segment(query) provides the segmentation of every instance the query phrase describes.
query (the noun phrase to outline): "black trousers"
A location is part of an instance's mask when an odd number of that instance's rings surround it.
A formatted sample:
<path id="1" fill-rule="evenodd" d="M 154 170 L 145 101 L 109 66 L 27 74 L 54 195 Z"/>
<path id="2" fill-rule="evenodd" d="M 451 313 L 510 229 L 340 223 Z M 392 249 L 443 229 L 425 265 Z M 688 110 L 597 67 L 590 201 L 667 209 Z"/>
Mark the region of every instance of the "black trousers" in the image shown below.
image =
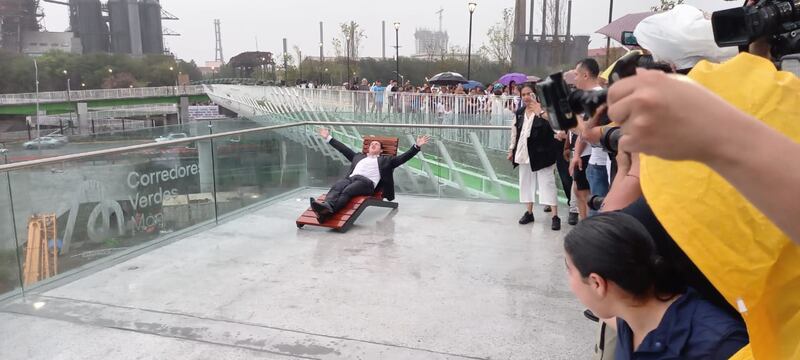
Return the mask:
<path id="1" fill-rule="evenodd" d="M 571 202 L 571 191 L 573 182 L 573 178 L 569 175 L 569 162 L 563 158 L 563 151 L 560 151 L 556 159 L 556 163 L 559 176 L 561 180 L 562 186 L 568 200 L 568 209 Z M 560 148 L 563 149 L 563 140 L 558 143 L 561 144 Z"/>
<path id="2" fill-rule="evenodd" d="M 372 195 L 374 192 L 374 186 L 372 181 L 365 177 L 358 175 L 352 177 L 348 177 L 340 180 L 335 183 L 326 196 L 325 202 L 330 205 L 334 213 L 335 213 L 345 207 L 352 197 L 363 195 Z"/>

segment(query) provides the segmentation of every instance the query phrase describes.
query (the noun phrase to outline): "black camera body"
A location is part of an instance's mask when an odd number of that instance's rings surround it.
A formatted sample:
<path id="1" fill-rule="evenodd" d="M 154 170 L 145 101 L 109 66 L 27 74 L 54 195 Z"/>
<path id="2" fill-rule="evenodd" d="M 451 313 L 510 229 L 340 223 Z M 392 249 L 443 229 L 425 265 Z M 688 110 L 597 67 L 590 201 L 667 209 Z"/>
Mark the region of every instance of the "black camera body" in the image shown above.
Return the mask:
<path id="1" fill-rule="evenodd" d="M 577 127 L 578 115 L 584 114 L 587 118 L 594 116 L 598 107 L 607 101 L 607 90 L 586 91 L 582 90 L 571 90 L 564 80 L 563 74 L 559 72 L 551 75 L 536 84 L 535 92 L 543 108 L 549 114 L 548 119 L 552 127 L 556 130 L 567 130 Z M 609 85 L 623 78 L 635 75 L 637 68 L 657 69 L 666 72 L 672 72 L 672 68 L 667 64 L 653 61 L 653 56 L 632 52 L 618 59 L 609 77 Z M 611 121 L 604 117 L 598 125 L 607 125 Z"/>
<path id="2" fill-rule="evenodd" d="M 578 115 L 582 115 L 588 117 L 592 117 L 598 108 L 607 101 L 607 90 L 602 90 L 588 91 L 575 89 L 571 91 L 563 78 L 563 73 L 557 73 L 549 76 L 536 84 L 536 94 L 543 108 L 549 114 L 548 118 L 552 127 L 556 130 L 567 130 L 578 126 Z"/>
<path id="3" fill-rule="evenodd" d="M 772 48 L 772 57 L 779 58 L 788 54 L 800 52 L 800 0 L 761 0 L 757 4 L 714 12 L 711 19 L 715 41 L 719 47 L 739 46 L 743 47 L 762 37 L 769 37 Z"/>

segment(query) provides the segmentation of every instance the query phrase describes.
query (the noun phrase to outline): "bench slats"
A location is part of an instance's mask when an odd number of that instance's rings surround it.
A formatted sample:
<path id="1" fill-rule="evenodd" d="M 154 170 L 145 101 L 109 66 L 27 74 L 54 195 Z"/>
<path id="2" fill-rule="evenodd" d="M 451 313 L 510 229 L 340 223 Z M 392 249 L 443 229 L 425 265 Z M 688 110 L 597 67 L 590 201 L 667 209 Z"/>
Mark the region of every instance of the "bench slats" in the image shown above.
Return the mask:
<path id="1" fill-rule="evenodd" d="M 365 207 L 372 205 L 393 208 L 398 208 L 396 203 L 383 201 L 383 192 L 379 189 L 371 196 L 358 196 L 351 199 L 346 206 L 324 223 L 320 224 L 317 220 L 316 215 L 310 207 L 296 220 L 296 224 L 299 228 L 305 225 L 311 225 L 329 228 L 343 232 L 347 230 L 356 220 Z M 365 136 L 362 151 L 366 153 L 372 141 L 379 141 L 382 145 L 382 155 L 396 156 L 398 151 L 399 139 L 395 137 Z M 320 202 L 325 200 L 325 194 L 315 198 Z"/>

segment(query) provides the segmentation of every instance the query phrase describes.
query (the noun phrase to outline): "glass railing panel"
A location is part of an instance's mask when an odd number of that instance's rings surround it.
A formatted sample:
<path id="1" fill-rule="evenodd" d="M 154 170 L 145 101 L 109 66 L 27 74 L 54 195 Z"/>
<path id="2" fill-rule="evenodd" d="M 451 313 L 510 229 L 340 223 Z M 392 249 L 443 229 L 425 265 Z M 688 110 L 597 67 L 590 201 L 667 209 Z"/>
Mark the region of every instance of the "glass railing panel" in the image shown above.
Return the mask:
<path id="1" fill-rule="evenodd" d="M 508 131 L 504 130 L 462 129 L 443 129 L 440 145 L 441 162 L 448 169 L 448 178 L 442 180 L 448 180 L 451 187 L 456 186 L 461 192 L 443 192 L 443 196 L 454 197 L 460 197 L 465 196 L 470 198 L 493 199 L 507 201 L 516 201 L 518 197 L 518 176 L 511 163 L 507 159 L 507 145 L 503 146 L 504 137 Z"/>
<path id="2" fill-rule="evenodd" d="M 97 261 L 119 257 L 149 245 L 153 242 L 203 224 L 213 224 L 216 217 L 213 189 L 213 173 L 211 157 L 200 150 L 212 147 L 208 139 L 164 146 L 150 149 L 98 156 L 14 170 L 10 173 L 11 191 L 14 196 L 14 212 L 22 262 L 23 283 L 28 288 L 42 281 L 58 277 L 90 266 Z"/>
<path id="3" fill-rule="evenodd" d="M 223 215 L 300 188 L 307 183 L 306 148 L 302 142 L 301 132 L 293 128 L 268 131 L 261 131 L 239 135 L 213 138 L 213 148 L 200 150 L 202 158 L 204 152 L 213 150 L 213 157 L 215 172 L 214 180 L 219 214 Z"/>
<path id="4" fill-rule="evenodd" d="M 0 172 L 0 204 L 4 204 L 0 208 L 0 298 L 19 292 L 22 279 L 19 266 L 19 246 L 14 231 L 14 222 L 12 206 L 12 194 L 9 190 L 8 184 L 9 174 L 6 172 Z"/>
<path id="5" fill-rule="evenodd" d="M 55 142 L 35 143 L 24 140 L 4 142 L 8 152 L 8 156 L 11 163 L 85 152 L 149 143 L 165 140 L 176 140 L 182 138 L 209 134 L 209 123 L 216 132 L 223 132 L 247 129 L 264 126 L 264 124 L 244 118 L 191 122 L 180 124 L 168 124 L 160 117 L 154 117 L 149 120 L 130 120 L 114 119 L 112 124 L 98 121 L 96 130 L 101 131 L 101 123 L 117 129 L 113 131 L 99 132 L 95 134 L 74 135 L 68 127 L 68 121 L 64 123 L 64 137 L 57 137 Z M 42 136 L 47 136 L 59 129 L 51 130 L 41 132 Z M 36 132 L 32 130 L 32 137 L 36 137 Z M 177 122 L 176 118 L 169 121 Z M 124 123 L 125 129 L 121 129 Z"/>

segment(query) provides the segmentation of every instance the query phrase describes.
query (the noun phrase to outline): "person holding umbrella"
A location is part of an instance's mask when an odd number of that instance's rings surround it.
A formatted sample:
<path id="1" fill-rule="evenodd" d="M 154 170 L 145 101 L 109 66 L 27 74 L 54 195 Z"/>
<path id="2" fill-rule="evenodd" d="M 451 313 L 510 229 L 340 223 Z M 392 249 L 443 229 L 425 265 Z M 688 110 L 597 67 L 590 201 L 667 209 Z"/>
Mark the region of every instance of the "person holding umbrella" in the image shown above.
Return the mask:
<path id="1" fill-rule="evenodd" d="M 526 203 L 527 209 L 518 222 L 523 225 L 534 222 L 533 207 L 538 189 L 540 205 L 549 205 L 552 209 L 552 215 L 551 229 L 556 231 L 561 229 L 561 222 L 558 216 L 557 201 L 557 191 L 555 175 L 556 158 L 560 152 L 558 143 L 555 138 L 555 133 L 547 120 L 543 117 L 545 113 L 540 104 L 533 98 L 533 91 L 531 85 L 525 85 L 522 89 L 521 93 L 523 104 L 516 112 L 516 120 L 512 129 L 508 158 L 514 166 L 519 168 L 520 203 Z"/>

